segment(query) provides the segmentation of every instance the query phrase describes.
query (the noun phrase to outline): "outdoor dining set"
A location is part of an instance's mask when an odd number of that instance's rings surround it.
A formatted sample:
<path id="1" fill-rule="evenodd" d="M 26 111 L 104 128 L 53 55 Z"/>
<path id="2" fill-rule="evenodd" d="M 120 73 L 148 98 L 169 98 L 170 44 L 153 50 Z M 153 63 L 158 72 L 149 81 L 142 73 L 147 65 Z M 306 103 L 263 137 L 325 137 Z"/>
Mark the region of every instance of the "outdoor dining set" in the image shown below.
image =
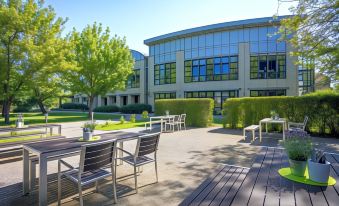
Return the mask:
<path id="1" fill-rule="evenodd" d="M 186 131 L 186 114 L 175 115 L 171 115 L 167 114 L 163 116 L 156 116 L 150 117 L 150 121 L 146 123 L 145 122 L 145 127 L 146 131 L 148 128 L 151 132 L 153 124 L 160 124 L 160 132 L 167 131 L 168 128 L 170 132 L 171 131 L 174 132 L 176 127 L 178 131 L 183 129 L 181 128 L 184 128 Z"/>

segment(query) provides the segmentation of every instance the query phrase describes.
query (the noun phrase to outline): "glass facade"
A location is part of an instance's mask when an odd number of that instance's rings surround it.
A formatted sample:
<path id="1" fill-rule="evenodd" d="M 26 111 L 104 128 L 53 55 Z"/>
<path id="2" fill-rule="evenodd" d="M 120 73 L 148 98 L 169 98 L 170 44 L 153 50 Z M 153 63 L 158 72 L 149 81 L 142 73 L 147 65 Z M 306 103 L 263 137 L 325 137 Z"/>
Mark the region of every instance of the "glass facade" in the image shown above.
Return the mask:
<path id="1" fill-rule="evenodd" d="M 251 97 L 268 96 L 286 96 L 286 90 L 284 89 L 279 89 L 275 90 L 250 90 L 250 95 Z"/>
<path id="2" fill-rule="evenodd" d="M 220 111 L 222 109 L 222 105 L 225 100 L 229 98 L 239 97 L 237 96 L 239 96 L 238 91 L 239 90 L 227 90 L 223 91 L 189 91 L 185 92 L 185 98 L 210 98 L 214 99 L 214 104 L 215 108 L 214 108 L 216 112 Z"/>
<path id="3" fill-rule="evenodd" d="M 286 77 L 286 55 L 261 55 L 257 56 L 251 56 L 250 59 L 250 78 L 253 79 L 285 79 Z"/>
<path id="4" fill-rule="evenodd" d="M 140 88 L 140 69 L 137 69 L 132 72 L 134 73 L 130 75 L 127 80 L 127 86 L 125 87 L 130 88 Z"/>
<path id="5" fill-rule="evenodd" d="M 185 83 L 196 82 L 210 81 L 231 80 L 238 80 L 238 56 L 228 56 L 226 57 L 219 57 L 204 59 L 189 60 L 185 61 Z"/>
<path id="6" fill-rule="evenodd" d="M 302 70 L 298 70 L 298 81 L 299 89 L 302 95 L 303 94 L 304 94 L 315 91 L 314 90 L 315 80 L 314 74 L 314 70 L 312 69 L 300 69 Z"/>
<path id="7" fill-rule="evenodd" d="M 175 99 L 176 97 L 176 93 L 174 92 L 167 92 L 163 93 L 154 93 L 154 100 L 163 99 Z"/>
<path id="8" fill-rule="evenodd" d="M 165 64 L 155 65 L 154 70 L 154 85 L 173 84 L 177 83 L 176 82 L 176 63 L 167 63 Z"/>

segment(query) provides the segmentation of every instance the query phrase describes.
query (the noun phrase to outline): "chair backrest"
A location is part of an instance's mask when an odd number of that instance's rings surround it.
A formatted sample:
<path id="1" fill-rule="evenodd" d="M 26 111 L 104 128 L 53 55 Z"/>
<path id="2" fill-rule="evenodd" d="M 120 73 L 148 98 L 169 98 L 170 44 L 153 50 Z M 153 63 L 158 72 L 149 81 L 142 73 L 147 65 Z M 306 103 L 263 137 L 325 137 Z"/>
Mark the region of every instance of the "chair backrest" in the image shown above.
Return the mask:
<path id="1" fill-rule="evenodd" d="M 307 116 L 305 116 L 303 124 L 303 130 L 305 130 L 308 120 L 309 117 Z"/>
<path id="2" fill-rule="evenodd" d="M 176 122 L 180 121 L 180 117 L 181 119 L 180 115 L 175 115 L 174 118 L 174 122 Z"/>
<path id="3" fill-rule="evenodd" d="M 116 144 L 116 140 L 110 140 L 106 141 L 94 143 L 83 145 L 81 149 L 80 161 L 80 165 L 79 170 L 80 173 L 99 169 L 107 165 L 112 163 L 114 156 L 115 158 Z"/>
<path id="4" fill-rule="evenodd" d="M 135 155 L 135 158 L 141 156 L 147 155 L 157 151 L 160 135 L 160 133 L 151 133 L 153 134 L 149 134 L 141 136 L 138 139 Z"/>
<path id="5" fill-rule="evenodd" d="M 186 114 L 181 114 L 181 122 L 185 122 L 186 116 Z"/>

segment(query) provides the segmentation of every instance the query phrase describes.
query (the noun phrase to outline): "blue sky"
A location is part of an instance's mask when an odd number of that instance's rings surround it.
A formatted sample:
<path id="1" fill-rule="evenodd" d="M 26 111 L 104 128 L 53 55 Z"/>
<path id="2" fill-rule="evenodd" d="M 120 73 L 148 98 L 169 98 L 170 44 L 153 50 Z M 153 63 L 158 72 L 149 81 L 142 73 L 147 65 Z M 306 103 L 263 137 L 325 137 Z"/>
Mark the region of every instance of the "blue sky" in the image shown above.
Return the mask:
<path id="1" fill-rule="evenodd" d="M 143 40 L 163 34 L 190 28 L 229 21 L 253 18 L 266 17 L 276 14 L 278 6 L 278 0 L 46 0 L 45 5 L 51 5 L 54 9 L 59 17 L 69 18 L 64 33 L 68 33 L 74 27 L 80 31 L 88 24 L 92 24 L 95 22 L 102 23 L 104 27 L 108 26 L 110 28 L 112 35 L 125 36 L 128 44 L 130 48 L 140 51 L 145 54 L 148 54 L 148 47 L 143 44 Z M 279 6 L 279 15 L 286 15 L 291 13 L 288 10 L 290 4 L 285 3 Z"/>

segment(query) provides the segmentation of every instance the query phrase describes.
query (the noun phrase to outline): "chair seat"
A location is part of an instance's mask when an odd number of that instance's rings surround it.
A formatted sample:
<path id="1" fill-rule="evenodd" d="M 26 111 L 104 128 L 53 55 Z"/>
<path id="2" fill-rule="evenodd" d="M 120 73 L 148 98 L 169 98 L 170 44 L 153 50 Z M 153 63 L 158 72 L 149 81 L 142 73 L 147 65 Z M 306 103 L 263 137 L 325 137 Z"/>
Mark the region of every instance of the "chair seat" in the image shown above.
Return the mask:
<path id="1" fill-rule="evenodd" d="M 145 156 L 139 156 L 141 157 L 137 157 L 136 164 L 136 166 L 138 166 L 150 163 L 155 161 L 155 160 L 149 157 Z M 127 157 L 123 157 L 122 160 L 129 164 L 134 165 L 134 157 L 132 156 L 125 156 Z"/>
<path id="2" fill-rule="evenodd" d="M 82 174 L 81 181 L 81 185 L 86 185 L 101 179 L 109 177 L 112 175 L 110 171 L 107 169 L 98 169 L 100 170 L 90 171 L 86 172 Z M 65 172 L 62 174 L 72 181 L 76 183 L 78 183 L 78 176 L 79 172 L 77 168 Z"/>

